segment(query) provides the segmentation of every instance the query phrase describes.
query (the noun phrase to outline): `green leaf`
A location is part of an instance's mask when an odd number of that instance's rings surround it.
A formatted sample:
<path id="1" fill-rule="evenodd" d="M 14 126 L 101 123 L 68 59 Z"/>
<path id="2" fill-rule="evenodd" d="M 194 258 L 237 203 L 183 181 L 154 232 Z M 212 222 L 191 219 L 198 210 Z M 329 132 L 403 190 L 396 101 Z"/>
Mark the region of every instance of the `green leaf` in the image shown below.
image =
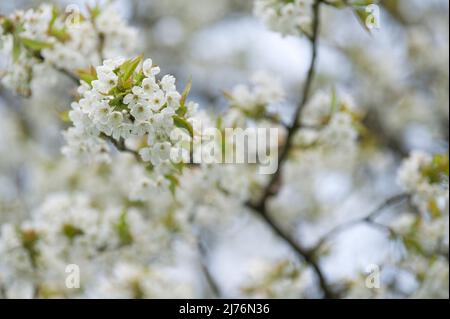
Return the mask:
<path id="1" fill-rule="evenodd" d="M 87 69 L 82 69 L 76 70 L 76 74 L 80 79 L 84 81 L 90 85 L 92 81 L 97 80 L 97 74 L 95 68 L 91 66 Z"/>
<path id="2" fill-rule="evenodd" d="M 221 131 L 222 131 L 223 120 L 222 115 L 219 115 L 216 120 L 216 128 Z"/>
<path id="3" fill-rule="evenodd" d="M 65 111 L 59 113 L 59 117 L 62 122 L 66 123 L 70 123 L 71 121 L 69 115 L 70 110 L 69 112 L 69 110 L 65 110 Z"/>
<path id="4" fill-rule="evenodd" d="M 48 30 L 51 30 L 53 28 L 54 24 L 55 23 L 58 16 L 58 11 L 57 7 L 53 5 L 52 8 L 52 17 L 49 23 Z"/>
<path id="5" fill-rule="evenodd" d="M 166 213 L 167 214 L 163 217 L 162 221 L 166 228 L 171 231 L 173 232 L 177 232 L 180 229 L 177 223 L 175 216 L 175 212 L 171 210 Z"/>
<path id="6" fill-rule="evenodd" d="M 56 20 L 58 17 L 58 9 L 55 5 L 52 8 L 52 18 L 49 23 L 47 33 L 52 36 L 56 38 L 61 42 L 65 42 L 70 39 L 70 35 L 69 34 L 66 30 L 65 28 L 59 29 L 55 28 L 55 24 Z"/>
<path id="7" fill-rule="evenodd" d="M 374 14 L 368 10 L 367 10 L 369 5 L 371 5 L 375 3 L 375 1 L 371 0 L 360 0 L 358 1 L 353 1 L 352 6 L 353 4 L 353 10 L 356 16 L 363 27 L 366 31 L 371 32 L 371 29 L 368 25 L 369 21 L 374 23 L 377 22 L 372 20 L 379 18 L 372 15 Z"/>
<path id="8" fill-rule="evenodd" d="M 21 37 L 20 40 L 24 46 L 32 50 L 38 51 L 47 48 L 51 48 L 54 46 L 50 43 L 46 42 L 32 39 Z"/>
<path id="9" fill-rule="evenodd" d="M 69 40 L 70 40 L 70 36 L 66 29 L 62 28 L 62 29 L 53 28 L 49 30 L 49 34 L 57 39 L 61 42 L 65 42 Z"/>
<path id="10" fill-rule="evenodd" d="M 143 58 L 143 57 L 142 53 L 141 55 L 135 58 L 125 61 L 119 68 L 121 75 L 119 78 L 122 83 L 126 83 L 130 79 L 137 67 L 141 62 Z"/>
<path id="11" fill-rule="evenodd" d="M 91 19 L 94 20 L 100 15 L 101 11 L 100 6 L 97 4 L 96 6 L 92 7 L 88 5 L 87 6 L 88 11 L 89 11 Z"/>
<path id="12" fill-rule="evenodd" d="M 192 79 L 189 79 L 189 80 L 182 94 L 180 101 L 180 106 L 177 110 L 176 112 L 179 116 L 183 117 L 185 116 L 187 112 L 186 101 L 189 94 L 191 90 L 192 86 Z"/>
<path id="13" fill-rule="evenodd" d="M 20 40 L 17 36 L 13 36 L 13 47 L 12 52 L 13 62 L 17 62 L 18 59 L 20 55 L 21 49 L 21 44 Z"/>
<path id="14" fill-rule="evenodd" d="M 24 231 L 22 230 L 20 231 L 21 241 L 22 247 L 25 249 L 30 259 L 32 265 L 35 267 L 37 266 L 37 259 L 39 256 L 39 252 L 36 247 L 39 239 L 39 235 L 36 231 L 32 230 L 28 230 Z"/>
<path id="15" fill-rule="evenodd" d="M 83 230 L 79 228 L 69 224 L 65 224 L 63 227 L 62 232 L 69 240 L 73 240 L 75 237 L 80 236 L 84 234 Z"/>
<path id="16" fill-rule="evenodd" d="M 180 104 L 183 106 L 185 105 L 186 101 L 187 98 L 191 90 L 192 86 L 192 78 L 190 78 L 183 92 L 180 100 Z"/>
<path id="17" fill-rule="evenodd" d="M 1 16 L 0 17 L 0 25 L 2 26 L 4 34 L 13 33 L 15 28 L 14 26 L 14 23 L 9 19 L 5 17 Z"/>
<path id="18" fill-rule="evenodd" d="M 369 13 L 364 9 L 366 8 L 356 8 L 355 7 L 354 12 L 360 23 L 366 31 L 370 32 L 370 30 L 367 26 L 366 22 L 368 17 L 369 17 Z"/>
<path id="19" fill-rule="evenodd" d="M 430 199 L 428 202 L 428 210 L 432 218 L 435 219 L 441 217 L 442 214 L 437 201 L 435 200 L 437 199 Z"/>
<path id="20" fill-rule="evenodd" d="M 373 4 L 376 2 L 373 0 L 353 0 L 351 3 L 352 6 L 361 6 L 359 7 L 367 6 L 371 4 Z"/>
<path id="21" fill-rule="evenodd" d="M 449 173 L 449 156 L 446 154 L 438 154 L 434 156 L 432 161 L 430 164 L 421 168 L 422 175 L 427 178 L 430 183 L 434 184 L 438 184 L 443 181 L 445 177 L 448 179 Z"/>
<path id="22" fill-rule="evenodd" d="M 145 76 L 142 70 L 136 75 L 135 80 L 135 85 L 141 85 L 143 80 L 144 80 Z"/>
<path id="23" fill-rule="evenodd" d="M 409 250 L 417 253 L 423 255 L 425 254 L 424 250 L 421 244 L 417 239 L 412 237 L 413 236 L 407 236 L 403 238 L 403 241 L 407 249 Z"/>
<path id="24" fill-rule="evenodd" d="M 127 105 L 123 103 L 123 98 L 132 91 L 128 90 L 124 92 L 118 93 L 118 94 L 113 91 L 115 91 L 115 87 L 111 92 L 107 93 L 110 95 L 114 95 L 116 97 L 111 100 L 110 99 L 109 105 L 113 107 L 115 111 L 121 111 L 127 109 L 128 107 Z"/>
<path id="25" fill-rule="evenodd" d="M 122 245 L 128 245 L 132 243 L 133 242 L 133 238 L 131 233 L 129 227 L 127 219 L 127 212 L 125 211 L 120 215 L 118 223 L 117 222 L 116 227 L 119 237 L 120 241 Z"/>
<path id="26" fill-rule="evenodd" d="M 174 115 L 173 118 L 174 122 L 177 127 L 186 129 L 189 133 L 192 138 L 194 135 L 194 131 L 192 125 L 184 118 L 178 115 Z"/>
<path id="27" fill-rule="evenodd" d="M 438 154 L 434 156 L 433 161 L 433 166 L 436 167 L 436 171 L 437 170 L 446 176 L 449 177 L 449 158 L 448 154 Z"/>
<path id="28" fill-rule="evenodd" d="M 175 176 L 171 175 L 165 175 L 166 179 L 168 179 L 170 183 L 169 188 L 170 192 L 171 190 L 172 195 L 175 195 L 176 191 L 176 187 L 179 185 L 179 181 L 178 180 Z"/>
<path id="29" fill-rule="evenodd" d="M 332 89 L 331 108 L 331 114 L 333 114 L 339 110 L 338 107 L 338 102 L 337 93 L 335 88 Z"/>

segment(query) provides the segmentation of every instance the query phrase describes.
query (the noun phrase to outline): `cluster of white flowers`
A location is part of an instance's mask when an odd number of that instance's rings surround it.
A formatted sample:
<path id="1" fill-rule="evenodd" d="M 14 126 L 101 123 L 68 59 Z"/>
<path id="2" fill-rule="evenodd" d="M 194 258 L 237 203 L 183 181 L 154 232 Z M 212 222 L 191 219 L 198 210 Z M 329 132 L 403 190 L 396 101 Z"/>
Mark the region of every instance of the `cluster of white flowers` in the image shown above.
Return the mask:
<path id="1" fill-rule="evenodd" d="M 297 36 L 310 32 L 312 21 L 312 8 L 313 0 L 257 0 L 254 4 L 254 14 L 258 17 L 271 29 L 285 35 L 293 35 Z"/>
<path id="2" fill-rule="evenodd" d="M 138 40 L 138 33 L 136 29 L 127 24 L 127 22 L 120 16 L 115 8 L 111 5 L 99 9 L 98 15 L 94 20 L 95 28 L 93 29 L 101 34 L 103 40 L 102 47 L 102 56 L 105 58 L 113 58 L 119 56 L 129 56 L 136 52 Z M 78 33 L 83 34 L 83 38 L 86 36 L 79 29 Z M 101 56 L 97 61 L 101 62 Z"/>
<path id="3" fill-rule="evenodd" d="M 302 147 L 310 148 L 320 146 L 330 146 L 334 149 L 339 147 L 348 151 L 354 149 L 356 145 L 358 134 L 358 120 L 362 117 L 351 98 L 343 94 L 339 96 L 335 93 L 331 94 L 327 92 L 321 91 L 312 97 L 308 104 L 304 108 L 301 115 L 301 128 L 295 138 L 295 143 Z"/>
<path id="4" fill-rule="evenodd" d="M 119 52 L 123 55 L 129 55 L 134 51 L 137 35 L 136 30 L 126 25 L 120 16 L 109 6 L 102 10 L 98 8 L 91 8 L 89 16 L 85 17 L 81 13 L 73 12 L 69 15 L 59 12 L 57 8 L 51 5 L 43 4 L 38 8 L 25 11 L 17 11 L 8 17 L 2 17 L 0 25 L 0 36 L 2 44 L 2 54 L 7 62 L 2 83 L 21 94 L 30 95 L 30 83 L 33 79 L 33 69 L 42 62 L 74 74 L 77 69 L 86 67 L 92 64 L 97 65 L 103 57 L 116 56 Z"/>
<path id="5" fill-rule="evenodd" d="M 129 58 L 136 42 L 136 31 L 126 25 L 110 6 L 90 8 L 87 15 L 74 16 L 58 12 L 53 6 L 44 5 L 35 10 L 19 11 L 7 17 L 0 16 L 0 38 L 7 69 L 2 75 L 4 84 L 24 95 L 33 94 L 33 111 L 7 110 L 0 104 L 0 298 L 186 298 L 209 295 L 209 289 L 199 288 L 200 266 L 210 267 L 197 247 L 200 239 L 230 240 L 216 235 L 229 226 L 233 235 L 250 243 L 248 223 L 257 213 L 247 203 L 259 203 L 272 177 L 260 173 L 263 162 L 220 164 L 238 142 L 227 135 L 217 139 L 215 134 L 229 129 L 278 128 L 278 136 L 271 136 L 266 149 L 266 157 L 278 160 L 289 129 L 271 109 L 283 100 L 286 94 L 277 78 L 265 73 L 256 73 L 247 85 L 239 85 L 226 94 L 230 108 L 220 115 L 197 109 L 197 104 L 187 101 L 190 85 L 181 94 L 172 75 L 159 76 L 160 70 L 150 59 Z M 309 247 L 322 226 L 329 225 L 342 211 L 348 218 L 349 203 L 362 201 L 378 189 L 361 171 L 367 169 L 366 150 L 377 152 L 373 147 L 358 149 L 358 139 L 363 131 L 361 112 L 345 94 L 319 92 L 312 96 L 301 112 L 299 126 L 278 180 L 265 204 L 267 216 L 292 236 L 301 227 L 301 244 Z M 420 211 L 404 205 L 405 212 L 385 221 L 402 255 L 393 267 L 411 272 L 417 284 L 413 297 L 448 297 L 448 236 L 449 230 L 448 155 L 429 155 L 417 152 L 405 160 L 399 171 L 398 180 Z M 312 267 L 292 261 L 291 253 L 276 249 L 282 254 L 273 259 L 246 253 L 245 259 L 251 258 L 244 278 L 233 283 L 238 297 L 277 298 L 319 297 L 319 293 Z M 313 0 L 255 0 L 255 13 L 272 29 L 287 35 L 311 35 Z M 72 73 L 82 80 L 68 116 L 73 125 L 64 134 L 66 141 L 62 157 L 46 150 L 53 150 L 61 124 L 47 106 L 60 104 L 53 81 L 32 81 L 59 72 Z M 341 292 L 348 297 L 395 297 L 394 285 L 384 283 L 380 289 L 366 289 L 366 275 L 358 273 Z M 190 42 L 174 19 L 161 18 L 154 31 L 155 37 L 168 38 L 161 43 Z M 204 0 L 182 13 L 191 19 L 204 5 L 207 19 L 224 11 L 225 1 L 214 2 L 212 15 L 208 11 L 208 1 Z M 81 273 L 80 289 L 66 287 L 69 264 L 79 265 Z M 150 5 L 173 11 L 174 5 L 182 11 L 186 2 L 176 0 Z M 205 257 L 211 258 L 214 276 L 226 269 L 216 263 L 221 254 L 220 250 Z M 259 145 L 247 144 L 244 151 L 246 159 L 260 153 Z M 329 0 L 322 4 L 337 6 L 358 5 L 351 0 Z M 324 249 L 317 252 L 318 266 L 328 268 Z M 339 289 L 337 277 L 331 276 L 332 289 Z M 436 68 L 441 60 L 428 58 Z M 370 101 L 379 101 L 372 89 Z M 262 236 L 254 236 L 260 248 Z M 376 156 L 391 157 L 388 153 L 380 152 Z M 397 121 L 404 129 L 404 116 Z M 191 162 L 196 157 L 202 159 L 201 163 Z M 263 232 L 268 225 L 257 225 Z M 378 72 L 381 81 L 387 76 Z M 420 44 L 425 53 L 428 46 Z"/>
<path id="6" fill-rule="evenodd" d="M 197 108 L 197 103 L 185 103 L 187 92 L 182 95 L 176 91 L 174 76 L 166 75 L 159 80 L 156 76 L 160 73 L 159 67 L 155 66 L 151 59 L 144 60 L 140 68 L 141 57 L 129 60 L 118 58 L 104 61 L 103 65 L 96 68 L 90 83 L 83 81 L 78 91 L 81 96 L 79 101 L 73 103 L 69 116 L 75 126 L 66 131 L 68 145 L 62 151 L 68 155 L 84 154 L 94 151 L 93 155 L 98 158 L 99 152 L 107 154 L 106 144 L 101 137 L 106 137 L 118 143 L 124 143 L 134 139 L 136 150 L 143 161 L 150 163 L 157 176 L 167 175 L 174 167 L 175 162 L 186 162 L 189 158 L 189 150 L 191 138 L 193 134 L 191 119 Z"/>
<path id="7" fill-rule="evenodd" d="M 442 216 L 437 216 L 432 219 L 425 219 L 420 216 L 409 214 L 403 214 L 394 221 L 391 226 L 397 236 L 399 236 L 403 241 L 407 249 L 413 252 L 426 255 L 438 255 L 442 253 L 446 250 L 448 251 L 448 239 L 449 229 L 448 208 L 446 213 Z"/>
<path id="8" fill-rule="evenodd" d="M 303 267 L 300 266 L 288 260 L 266 260 L 258 258 L 253 260 L 249 263 L 249 270 L 247 274 L 247 278 L 241 286 L 241 290 L 244 296 L 252 298 L 293 298 L 306 297 L 308 282 L 308 276 L 305 276 Z"/>
<path id="9" fill-rule="evenodd" d="M 230 106 L 238 109 L 246 115 L 252 117 L 257 117 L 265 114 L 269 105 L 281 102 L 285 95 L 284 91 L 279 80 L 271 74 L 262 71 L 254 74 L 251 78 L 251 86 L 243 84 L 237 85 L 231 92 L 226 95 L 230 102 Z"/>
<path id="10" fill-rule="evenodd" d="M 397 180 L 400 185 L 409 193 L 413 196 L 413 201 L 423 214 L 439 215 L 443 212 L 448 211 L 449 200 L 448 187 L 448 155 L 437 155 L 433 156 L 423 152 L 417 151 L 412 153 L 410 157 L 404 160 L 398 172 Z"/>
<path id="11" fill-rule="evenodd" d="M 13 90 L 22 95 L 27 96 L 31 94 L 30 86 L 31 76 L 34 66 L 40 62 L 36 57 L 29 57 L 25 51 L 21 51 L 16 60 L 13 64 L 13 59 L 12 54 L 14 45 L 12 37 L 5 37 L 0 34 L 0 55 L 6 63 L 2 66 L 2 70 L 0 70 L 1 83 L 6 87 Z"/>
<path id="12" fill-rule="evenodd" d="M 4 276 L 0 277 L 0 286 L 8 297 L 28 298 L 35 297 L 61 297 L 73 294 L 81 296 L 92 293 L 96 295 L 114 297 L 114 291 L 97 292 L 97 287 L 102 286 L 96 281 L 100 273 L 104 278 L 100 280 L 102 285 L 115 285 L 116 278 L 109 276 L 118 254 L 139 265 L 148 265 L 152 255 L 159 254 L 164 240 L 161 236 L 169 236 L 163 223 L 145 216 L 145 210 L 131 207 L 126 209 L 116 205 L 104 206 L 100 198 L 95 198 L 85 193 L 75 193 L 71 195 L 65 192 L 50 194 L 40 207 L 32 213 L 33 217 L 17 226 L 10 223 L 3 223 L 0 233 L 0 271 Z M 79 266 L 82 272 L 82 289 L 72 290 L 65 286 L 65 267 L 74 262 Z M 155 294 L 146 296 L 161 296 L 154 290 Z M 154 279 L 154 273 L 149 276 Z"/>
<path id="13" fill-rule="evenodd" d="M 94 290 L 93 295 L 100 298 L 113 298 L 118 299 L 127 298 L 132 299 L 155 298 L 187 298 L 193 295 L 193 287 L 187 283 L 178 282 L 174 280 L 170 280 L 168 275 L 156 268 L 149 267 L 145 267 L 140 264 L 136 264 L 128 262 L 118 262 L 108 276 L 101 277 L 97 286 Z"/>
<path id="14" fill-rule="evenodd" d="M 441 258 L 434 261 L 431 264 L 427 263 L 427 260 L 422 259 L 422 261 L 416 261 L 415 265 L 419 265 L 424 266 L 420 272 L 416 267 L 415 272 L 421 275 L 420 282 L 420 286 L 418 290 L 412 295 L 412 298 L 421 299 L 427 299 L 431 298 L 440 299 L 448 299 L 449 283 L 449 268 L 448 261 Z M 410 266 L 413 263 L 409 262 Z M 448 246 L 447 249 L 448 252 Z"/>

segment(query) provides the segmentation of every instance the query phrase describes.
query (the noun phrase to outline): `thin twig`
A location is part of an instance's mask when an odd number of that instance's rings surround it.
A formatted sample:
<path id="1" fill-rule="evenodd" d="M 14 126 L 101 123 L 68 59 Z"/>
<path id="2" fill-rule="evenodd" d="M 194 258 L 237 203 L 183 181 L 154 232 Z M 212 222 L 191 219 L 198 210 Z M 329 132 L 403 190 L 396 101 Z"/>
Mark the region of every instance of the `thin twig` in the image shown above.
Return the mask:
<path id="1" fill-rule="evenodd" d="M 378 223 L 376 220 L 386 209 L 392 206 L 400 203 L 406 200 L 410 197 L 408 194 L 400 194 L 390 198 L 385 201 L 379 206 L 369 214 L 363 218 L 350 221 L 339 225 L 335 227 L 331 230 L 318 241 L 314 248 L 309 251 L 314 255 L 318 252 L 323 245 L 332 238 L 346 230 L 360 224 L 365 223 L 374 227 L 383 229 L 393 233 L 389 226 Z"/>
<path id="2" fill-rule="evenodd" d="M 314 12 L 313 33 L 311 41 L 312 51 L 312 56 L 307 76 L 303 90 L 301 99 L 296 109 L 292 125 L 289 127 L 285 145 L 279 157 L 279 163 L 277 171 L 272 176 L 259 202 L 254 206 L 259 207 L 265 206 L 268 199 L 276 194 L 274 187 L 277 183 L 281 175 L 284 162 L 286 161 L 292 146 L 294 137 L 301 125 L 300 116 L 302 110 L 309 100 L 311 88 L 315 73 L 315 68 L 317 59 L 318 47 L 318 40 L 320 21 L 320 8 L 321 0 L 316 0 L 313 10 Z"/>
<path id="3" fill-rule="evenodd" d="M 120 151 L 127 152 L 133 155 L 139 161 L 141 161 L 141 158 L 138 152 L 127 147 L 126 148 L 125 142 L 123 139 L 119 140 L 119 141 L 110 136 L 103 134 L 101 136 L 115 146 L 116 149 Z"/>
<path id="4" fill-rule="evenodd" d="M 54 69 L 61 73 L 62 74 L 66 76 L 71 80 L 77 85 L 79 85 L 79 79 L 76 75 L 64 68 L 59 68 L 61 67 L 54 66 Z"/>
<path id="5" fill-rule="evenodd" d="M 100 60 L 100 64 L 102 64 L 105 58 L 104 55 L 105 37 L 104 33 L 101 32 L 98 28 L 96 24 L 96 20 L 94 18 L 92 21 L 92 25 L 94 30 L 97 34 L 98 43 L 97 48 L 97 52 Z"/>
<path id="6" fill-rule="evenodd" d="M 206 258 L 207 252 L 206 248 L 201 239 L 198 239 L 197 246 L 198 244 L 198 249 L 200 257 L 200 262 L 203 274 L 208 285 L 215 298 L 221 298 L 222 294 L 218 284 L 217 283 L 210 271 L 208 266 L 206 262 Z"/>
<path id="7" fill-rule="evenodd" d="M 55 64 L 51 64 L 54 69 L 62 74 L 66 76 L 70 79 L 77 85 L 79 84 L 79 79 L 75 74 L 68 70 L 64 68 L 56 66 Z M 45 62 L 45 59 L 40 53 L 35 56 L 41 62 Z"/>
<path id="8" fill-rule="evenodd" d="M 267 201 L 278 192 L 274 189 L 280 178 L 283 166 L 287 159 L 293 144 L 293 138 L 301 125 L 300 116 L 302 110 L 309 100 L 313 80 L 315 73 L 315 69 L 318 51 L 318 41 L 320 22 L 320 10 L 321 0 L 316 0 L 313 5 L 313 15 L 314 15 L 312 36 L 310 38 L 312 50 L 312 56 L 304 87 L 303 88 L 301 99 L 296 109 L 292 125 L 289 127 L 286 142 L 279 158 L 277 171 L 273 174 L 269 182 L 263 192 L 261 199 L 256 203 L 247 203 L 247 206 L 257 212 L 279 237 L 283 239 L 302 259 L 312 267 L 318 279 L 320 287 L 323 292 L 325 298 L 335 298 L 336 296 L 329 286 L 325 277 L 319 265 L 312 254 L 298 243 L 291 235 L 284 231 L 270 215 L 267 209 Z"/>

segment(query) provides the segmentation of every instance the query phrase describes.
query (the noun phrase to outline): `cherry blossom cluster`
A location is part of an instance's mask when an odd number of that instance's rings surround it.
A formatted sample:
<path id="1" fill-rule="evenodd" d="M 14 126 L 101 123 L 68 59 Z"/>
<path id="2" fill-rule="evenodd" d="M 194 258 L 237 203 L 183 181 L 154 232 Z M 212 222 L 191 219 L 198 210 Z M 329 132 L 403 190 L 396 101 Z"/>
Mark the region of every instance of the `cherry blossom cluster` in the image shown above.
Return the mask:
<path id="1" fill-rule="evenodd" d="M 307 287 L 308 281 L 304 275 L 303 267 L 294 263 L 289 260 L 266 260 L 257 258 L 257 259 L 251 260 L 251 266 L 247 274 L 247 277 L 242 286 L 241 289 L 246 297 L 259 298 L 298 298 L 298 292 L 303 290 Z"/>
<path id="2" fill-rule="evenodd" d="M 334 92 L 321 91 L 315 94 L 311 99 L 302 112 L 300 118 L 301 123 L 299 132 L 296 134 L 295 141 L 297 145 L 303 148 L 315 149 L 322 147 L 332 147 L 333 149 L 340 148 L 347 150 L 351 150 L 355 148 L 358 136 L 361 129 L 361 125 L 360 121 L 362 117 L 361 111 L 356 106 L 352 99 L 347 95 Z"/>
<path id="3" fill-rule="evenodd" d="M 38 8 L 21 11 L 16 11 L 9 16 L 0 18 L 0 25 L 1 53 L 6 61 L 6 70 L 2 72 L 2 83 L 12 89 L 23 95 L 31 95 L 30 84 L 39 65 L 44 64 L 72 74 L 79 68 L 84 68 L 92 64 L 97 65 L 103 57 L 130 54 L 134 51 L 134 45 L 137 34 L 136 30 L 128 26 L 110 5 L 102 9 L 98 7 L 90 8 L 87 16 L 75 11 L 67 13 L 58 10 L 55 6 L 44 4 Z"/>
<path id="4" fill-rule="evenodd" d="M 43 298 L 93 295 L 107 297 L 139 297 L 131 285 L 125 285 L 128 280 L 139 279 L 146 297 L 168 295 L 171 290 L 164 290 L 175 283 L 164 276 L 160 268 L 164 265 L 153 265 L 148 262 L 150 256 L 158 254 L 169 238 L 164 215 L 150 217 L 145 206 L 124 205 L 127 202 L 112 202 L 109 196 L 105 197 L 81 192 L 56 192 L 47 196 L 42 204 L 32 212 L 32 217 L 19 224 L 3 223 L 0 232 L 0 252 L 2 256 L 0 263 L 0 285 L 7 298 L 26 298 L 39 297 Z M 83 270 L 83 279 L 81 289 L 67 289 L 65 278 L 65 267 L 74 262 Z M 161 285 L 151 287 L 144 284 L 152 280 L 161 281 Z M 179 290 L 185 295 L 189 295 L 189 285 L 183 291 L 180 284 Z M 131 269 L 142 269 L 138 274 Z M 158 268 L 157 272 L 151 271 L 152 267 Z M 126 273 L 135 275 L 132 279 Z M 117 261 L 119 255 L 123 257 Z"/>
<path id="5" fill-rule="evenodd" d="M 442 212 L 448 211 L 449 199 L 448 191 L 449 161 L 448 155 L 442 154 L 438 154 L 433 156 L 420 151 L 416 151 L 411 154 L 409 158 L 405 159 L 400 168 L 397 175 L 398 182 L 405 190 L 413 196 L 413 201 L 422 213 L 440 216 Z"/>
<path id="6" fill-rule="evenodd" d="M 247 117 L 258 118 L 262 117 L 266 115 L 268 106 L 281 102 L 285 95 L 284 91 L 279 80 L 271 74 L 262 71 L 254 74 L 250 79 L 251 85 L 241 84 L 234 87 L 231 91 L 226 93 L 226 97 L 228 98 L 231 107 L 237 109 L 246 115 Z"/>
<path id="7" fill-rule="evenodd" d="M 386 105 L 400 113 L 384 113 L 385 121 L 402 131 L 415 115 L 436 127 L 436 118 L 448 119 L 448 108 L 432 112 L 422 106 L 430 104 L 410 92 L 396 91 L 396 98 L 404 96 L 408 109 L 383 102 L 381 95 L 406 84 L 401 71 L 407 60 L 397 68 L 388 68 L 376 50 L 357 56 L 372 61 L 365 70 L 370 75 L 370 87 L 383 80 L 384 90 L 355 90 L 369 93 L 360 100 L 372 102 L 364 111 L 340 90 L 318 90 L 324 78 L 312 82 L 304 104 L 291 105 L 293 111 L 298 106 L 299 118 L 284 123 L 276 111 L 286 95 L 278 79 L 270 74 L 256 73 L 246 85 L 239 85 L 225 93 L 230 108 L 220 114 L 188 101 L 190 82 L 182 92 L 177 89 L 175 77 L 164 75 L 151 59 L 133 58 L 137 35 L 110 6 L 89 8 L 89 13 L 77 16 L 58 11 L 54 6 L 44 5 L 35 10 L 19 11 L 0 19 L 0 38 L 7 69 L 2 75 L 4 84 L 24 95 L 30 95 L 33 88 L 32 111 L 4 107 L 3 93 L 0 102 L 0 298 L 173 298 L 210 297 L 215 283 L 220 288 L 217 297 L 229 296 L 265 298 L 321 297 L 319 282 L 312 276 L 316 268 L 324 273 L 328 288 L 342 297 L 367 298 L 408 296 L 448 298 L 449 197 L 448 192 L 449 154 L 413 153 L 403 161 L 398 171 L 398 183 L 406 193 L 387 200 L 382 209 L 366 217 L 363 210 L 371 213 L 373 196 L 385 196 L 384 186 L 393 176 L 370 179 L 374 171 L 384 175 L 397 167 L 396 158 L 373 143 L 369 125 L 373 118 L 365 115 L 380 105 Z M 327 230 L 357 227 L 359 218 L 363 226 L 372 228 L 396 252 L 374 257 L 381 270 L 394 271 L 400 275 L 382 277 L 381 289 L 368 289 L 366 274 L 357 268 L 354 276 L 329 275 L 337 252 L 330 249 L 347 239 L 330 236 L 317 251 L 314 244 L 327 237 Z M 366 19 L 365 7 L 375 1 L 339 0 L 255 0 L 255 13 L 268 27 L 285 35 L 315 37 L 311 32 L 315 4 L 359 8 L 359 19 Z M 224 159 L 238 142 L 231 136 L 221 135 L 229 128 L 244 130 L 253 128 L 278 129 L 277 135 L 262 146 L 249 144 L 242 152 L 250 157 L 266 149 L 268 159 L 276 159 L 279 176 L 271 188 L 271 176 L 259 173 L 264 161 L 222 164 Z M 69 112 L 56 117 L 47 107 L 58 102 L 56 95 L 34 88 L 43 82 L 57 92 L 50 81 L 32 81 L 48 75 L 51 69 L 81 80 Z M 422 75 L 444 70 L 440 56 L 429 52 L 430 41 L 424 33 L 410 49 L 431 55 L 415 61 Z M 61 128 L 61 119 L 73 125 L 64 132 L 66 143 L 61 154 L 49 152 L 39 144 Z M 174 21 L 167 23 L 165 18 L 155 26 L 156 37 L 167 38 L 163 43 L 190 42 L 185 34 L 173 35 Z M 227 265 L 217 268 L 217 261 L 232 262 L 242 277 L 224 285 L 221 278 Z M 67 267 L 74 264 L 81 269 L 81 287 L 69 289 Z M 185 8 L 184 2 L 178 0 L 155 5 L 170 8 Z M 222 246 L 227 247 L 247 254 L 235 260 Z M 433 87 L 448 94 L 445 81 L 438 80 Z M 293 256 L 297 246 L 304 247 L 307 256 Z M 200 1 L 206 10 L 201 19 L 209 19 L 208 1 Z M 197 12 L 191 8 L 184 13 L 190 22 Z M 219 0 L 213 7 L 222 14 L 224 6 Z M 209 238 L 217 251 L 209 252 Z M 204 239 L 207 250 L 199 248 Z M 402 286 L 404 278 L 411 283 Z"/>
<path id="8" fill-rule="evenodd" d="M 313 0 L 292 0 L 288 1 L 284 0 L 257 0 L 254 4 L 254 14 L 264 22 L 271 30 L 279 32 L 284 35 L 293 35 L 298 36 L 304 34 L 309 34 L 311 30 L 312 18 L 312 8 Z"/>
<path id="9" fill-rule="evenodd" d="M 158 177 L 165 176 L 177 168 L 175 164 L 186 163 L 189 159 L 189 151 L 193 133 L 192 122 L 191 118 L 197 109 L 197 104 L 186 101 L 189 87 L 182 95 L 177 91 L 174 76 L 166 75 L 159 79 L 160 68 L 149 59 L 142 62 L 142 56 L 133 59 L 127 60 L 120 58 L 105 60 L 103 64 L 95 69 L 92 68 L 82 74 L 82 84 L 79 88 L 80 99 L 73 103 L 69 116 L 74 126 L 68 130 L 65 135 L 69 145 L 62 150 L 65 154 L 72 156 L 77 155 L 94 157 L 101 160 L 108 155 L 108 146 L 105 141 L 108 140 L 117 146 L 119 144 L 125 147 L 134 147 L 134 152 L 138 153 L 141 159 L 148 164 Z"/>

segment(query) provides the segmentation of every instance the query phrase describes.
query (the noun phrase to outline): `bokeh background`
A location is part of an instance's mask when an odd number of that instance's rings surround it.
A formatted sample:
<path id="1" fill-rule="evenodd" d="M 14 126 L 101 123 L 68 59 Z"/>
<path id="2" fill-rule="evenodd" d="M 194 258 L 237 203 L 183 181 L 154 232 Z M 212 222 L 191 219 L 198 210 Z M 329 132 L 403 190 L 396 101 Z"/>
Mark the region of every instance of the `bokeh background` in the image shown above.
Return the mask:
<path id="1" fill-rule="evenodd" d="M 311 244 L 335 225 L 368 213 L 386 198 L 401 192 L 396 182 L 396 173 L 402 158 L 417 149 L 433 153 L 448 153 L 449 87 L 449 3 L 445 0 L 382 0 L 380 29 L 367 32 L 350 9 L 339 10 L 327 7 L 323 11 L 316 88 L 328 90 L 335 88 L 352 97 L 365 116 L 364 121 L 371 138 L 355 163 L 311 171 L 300 188 L 283 191 L 280 196 L 290 203 L 289 207 L 280 207 L 281 223 L 306 244 Z M 273 107 L 281 111 L 284 120 L 288 121 L 299 98 L 310 58 L 308 39 L 280 35 L 267 29 L 252 13 L 252 0 L 179 0 L 151 1 L 135 0 L 113 2 L 121 14 L 139 33 L 137 53 L 143 53 L 159 64 L 164 72 L 175 75 L 180 87 L 184 87 L 189 78 L 193 79 L 191 99 L 197 101 L 203 109 L 219 112 L 228 108 L 223 93 L 240 83 L 246 83 L 253 73 L 260 70 L 270 71 L 280 79 L 287 93 L 285 101 Z M 65 89 L 70 84 L 67 79 L 49 76 L 48 83 L 52 93 L 27 100 L 0 86 L 0 223 L 21 221 L 45 198 L 46 194 L 62 187 L 59 181 L 45 180 L 45 173 L 39 172 L 42 162 L 51 163 L 62 156 L 60 152 L 63 142 L 59 114 L 70 107 L 72 94 Z M 208 265 L 224 296 L 245 297 L 241 284 L 257 275 L 266 260 L 276 260 L 289 253 L 288 248 L 273 236 L 265 226 L 250 216 L 234 217 L 223 226 L 212 227 L 208 235 Z M 371 264 L 380 265 L 397 258 L 402 249 L 384 233 L 362 224 L 349 230 L 333 240 L 331 253 L 322 261 L 325 273 L 335 281 L 364 273 Z M 384 283 L 398 287 L 388 296 L 401 297 L 413 295 L 422 289 L 413 275 L 396 267 L 385 266 L 382 273 Z M 427 297 L 448 297 L 448 263 L 437 283 L 423 293 Z M 0 13 L 8 14 L 15 10 L 35 7 L 44 1 L 0 1 Z M 83 8 L 87 1 L 51 1 L 62 7 L 73 3 Z M 174 269 L 180 277 L 188 274 L 186 268 Z M 288 282 L 281 297 L 291 297 Z M 355 297 L 372 297 L 372 292 L 362 292 Z M 446 275 L 447 289 L 441 286 Z"/>

